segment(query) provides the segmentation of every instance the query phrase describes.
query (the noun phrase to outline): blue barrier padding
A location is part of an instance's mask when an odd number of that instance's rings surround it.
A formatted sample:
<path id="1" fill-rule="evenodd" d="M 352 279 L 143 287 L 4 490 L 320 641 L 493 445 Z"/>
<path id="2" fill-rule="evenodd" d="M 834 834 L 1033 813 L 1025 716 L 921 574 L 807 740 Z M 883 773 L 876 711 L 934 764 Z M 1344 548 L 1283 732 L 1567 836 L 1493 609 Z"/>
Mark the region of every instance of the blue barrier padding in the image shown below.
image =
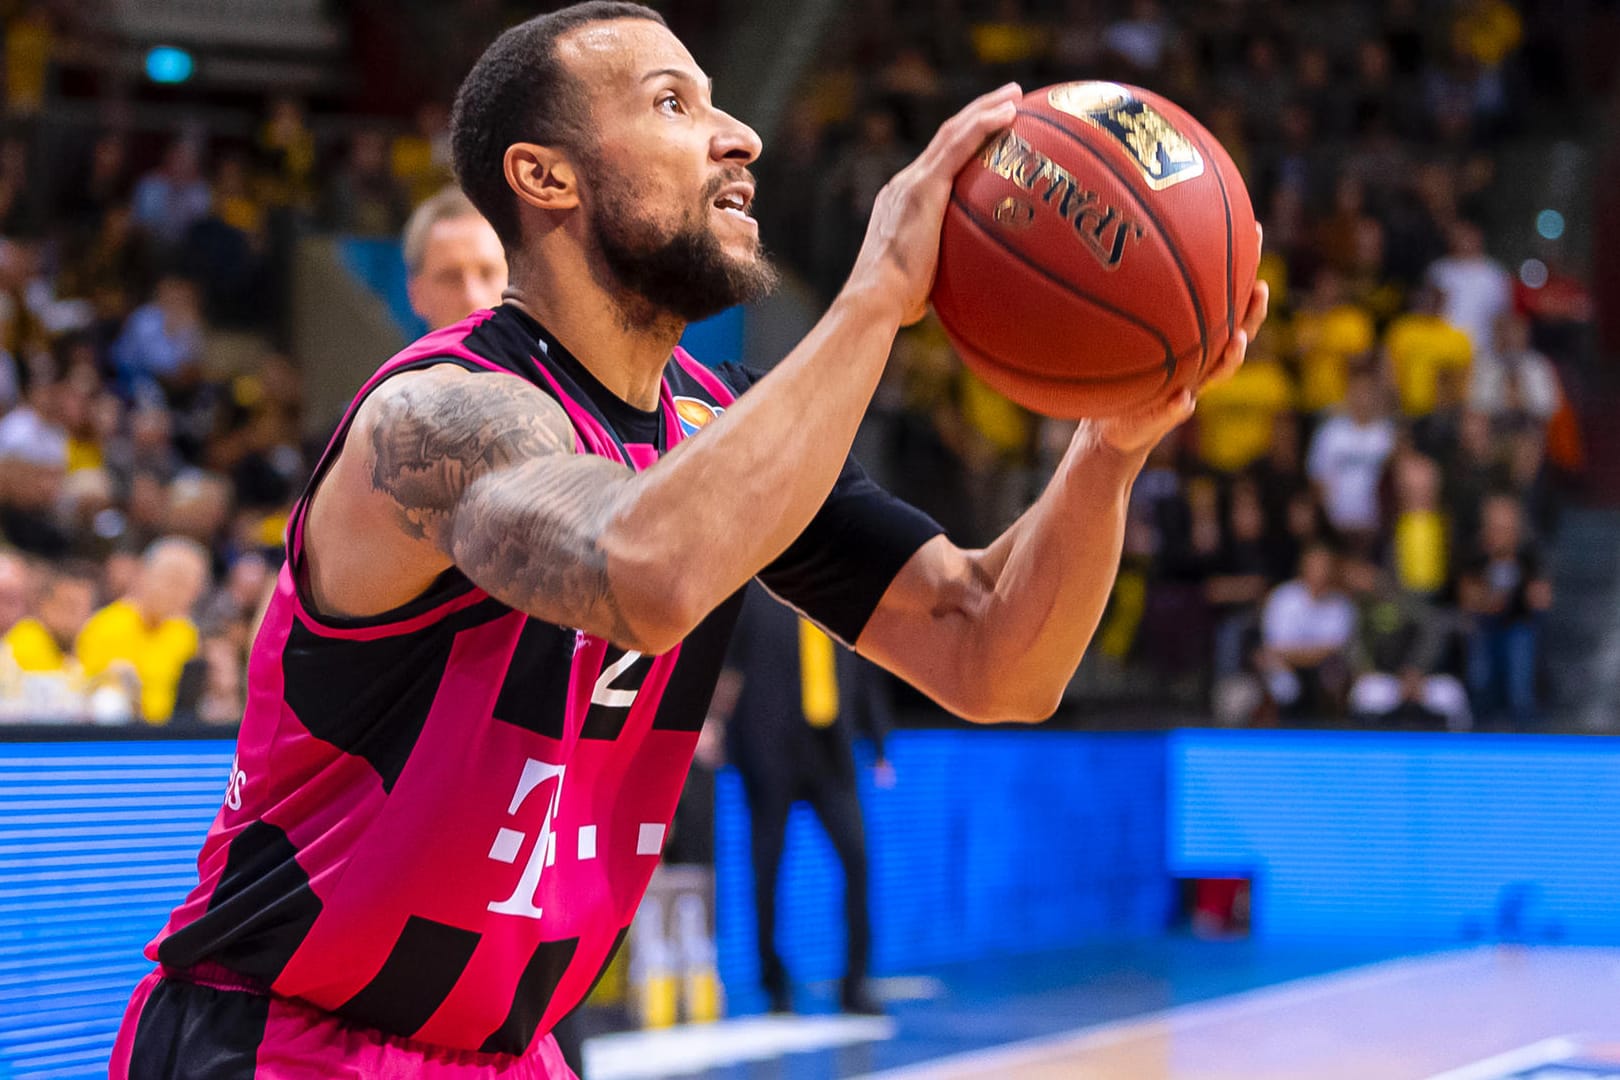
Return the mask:
<path id="1" fill-rule="evenodd" d="M 1173 891 L 1164 860 L 1164 743 L 1161 736 L 1017 731 L 901 731 L 891 735 L 888 749 L 899 779 L 891 791 L 872 788 L 869 747 L 859 747 L 861 795 L 866 817 L 875 972 L 893 973 L 933 964 L 1070 945 L 1103 936 L 1151 933 L 1166 925 Z M 810 811 L 802 805 L 794 810 L 778 890 L 778 947 L 796 980 L 827 980 L 844 974 L 843 877 L 834 852 Z M 735 1006 L 743 1010 L 760 1004 L 748 818 L 740 777 L 727 768 L 717 783 L 716 890 L 721 975 Z"/>
<path id="2" fill-rule="evenodd" d="M 1169 865 L 1182 878 L 1230 872 L 1253 877 L 1254 933 L 1268 937 L 1400 938 L 1419 942 L 1508 941 L 1620 944 L 1620 740 L 1602 737 L 1320 732 L 1187 731 L 1171 735 L 1169 759 Z"/>

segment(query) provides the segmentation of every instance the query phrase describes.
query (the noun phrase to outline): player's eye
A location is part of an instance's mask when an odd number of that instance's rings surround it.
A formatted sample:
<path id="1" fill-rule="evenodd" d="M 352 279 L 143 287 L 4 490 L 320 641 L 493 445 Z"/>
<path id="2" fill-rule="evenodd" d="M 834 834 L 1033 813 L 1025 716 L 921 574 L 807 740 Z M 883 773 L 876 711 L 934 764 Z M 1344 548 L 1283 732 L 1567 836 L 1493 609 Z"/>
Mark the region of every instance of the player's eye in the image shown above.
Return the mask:
<path id="1" fill-rule="evenodd" d="M 671 115 L 684 114 L 685 110 L 678 96 L 672 92 L 666 92 L 658 98 L 656 105 L 658 109 Z"/>

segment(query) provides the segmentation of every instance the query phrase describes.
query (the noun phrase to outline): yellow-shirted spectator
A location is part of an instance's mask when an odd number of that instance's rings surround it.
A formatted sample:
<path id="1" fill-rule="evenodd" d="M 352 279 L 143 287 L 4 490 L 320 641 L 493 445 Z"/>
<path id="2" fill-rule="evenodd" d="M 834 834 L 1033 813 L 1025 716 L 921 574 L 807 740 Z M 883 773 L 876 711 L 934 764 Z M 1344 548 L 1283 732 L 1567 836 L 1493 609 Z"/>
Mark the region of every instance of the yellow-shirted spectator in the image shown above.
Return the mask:
<path id="1" fill-rule="evenodd" d="M 67 441 L 67 468 L 70 473 L 101 468 L 104 462 L 102 447 L 98 441 L 77 435 L 70 435 Z"/>
<path id="2" fill-rule="evenodd" d="M 454 182 L 449 147 L 448 111 L 442 104 L 430 103 L 421 107 L 417 113 L 415 130 L 395 137 L 390 148 L 390 168 L 394 176 L 405 189 L 412 205 L 420 204 Z"/>
<path id="3" fill-rule="evenodd" d="M 269 171 L 265 179 L 265 195 L 273 205 L 304 205 L 311 195 L 311 180 L 316 158 L 315 138 L 305 121 L 303 106 L 296 100 L 282 97 L 271 104 L 268 118 L 258 134 L 257 149 Z"/>
<path id="4" fill-rule="evenodd" d="M 1024 63 L 1038 58 L 1047 51 L 1051 38 L 1051 31 L 1043 26 L 1016 20 L 1002 20 L 979 23 L 971 27 L 969 37 L 974 54 L 981 64 L 991 66 Z"/>
<path id="5" fill-rule="evenodd" d="M 1394 473 L 1397 504 L 1393 533 L 1392 556 L 1397 578 L 1406 591 L 1431 597 L 1440 593 L 1450 578 L 1450 522 L 1441 509 L 1441 471 L 1432 459 L 1416 453 L 1404 453 L 1398 459 Z"/>
<path id="6" fill-rule="evenodd" d="M 123 664 L 139 682 L 139 715 L 147 724 L 166 724 L 173 713 L 182 668 L 198 652 L 199 632 L 188 616 L 208 581 L 209 561 L 205 548 L 190 539 L 170 537 L 155 542 L 147 551 L 129 594 L 95 613 L 80 632 L 75 649 L 89 679 Z"/>
<path id="7" fill-rule="evenodd" d="M 267 209 L 256 192 L 244 158 L 234 154 L 220 161 L 213 181 L 213 206 L 215 214 L 221 222 L 251 237 L 257 237 L 263 231 Z"/>
<path id="8" fill-rule="evenodd" d="M 960 404 L 963 417 L 989 448 L 1002 458 L 1016 458 L 1026 453 L 1030 446 L 1031 420 L 1027 412 L 985 384 L 967 369 L 962 370 L 960 390 Z"/>
<path id="9" fill-rule="evenodd" d="M 1210 386 L 1200 396 L 1196 422 L 1196 447 L 1200 459 L 1213 468 L 1228 474 L 1242 471 L 1268 453 L 1274 436 L 1277 416 L 1290 414 L 1296 407 L 1297 390 L 1290 376 L 1275 356 L 1269 341 L 1271 333 L 1263 327 L 1250 351 L 1249 359 L 1230 380 Z"/>
<path id="10" fill-rule="evenodd" d="M 1438 290 L 1426 286 L 1415 294 L 1411 311 L 1395 319 L 1386 331 L 1384 345 L 1402 411 L 1408 417 L 1421 417 L 1432 413 L 1438 403 L 1440 380 L 1449 372 L 1459 385 L 1465 385 L 1473 360 L 1471 343 L 1466 333 L 1441 317 L 1442 298 Z"/>
<path id="11" fill-rule="evenodd" d="M 1460 51 L 1476 60 L 1486 69 L 1495 69 L 1519 45 L 1523 37 L 1523 21 L 1517 10 L 1505 0 L 1473 0 L 1463 5 L 1453 28 L 1453 41 Z"/>
<path id="12" fill-rule="evenodd" d="M 51 64 L 55 51 L 55 41 L 48 7 L 44 4 L 31 4 L 6 24 L 4 32 L 4 80 L 7 112 L 15 116 L 33 116 L 43 107 Z"/>
<path id="13" fill-rule="evenodd" d="M 1375 342 L 1375 329 L 1372 317 L 1365 309 L 1345 299 L 1342 278 L 1335 270 L 1325 268 L 1318 273 L 1311 295 L 1293 320 L 1294 345 L 1299 355 L 1302 406 L 1307 412 L 1316 413 L 1333 408 L 1344 401 L 1350 364 L 1353 359 L 1371 350 Z"/>
<path id="14" fill-rule="evenodd" d="M 2 638 L 18 666 L 23 672 L 77 674 L 78 665 L 73 649 L 76 637 L 91 615 L 95 599 L 94 572 L 69 569 L 53 572 L 45 584 L 37 605 L 38 615 L 21 618 Z"/>

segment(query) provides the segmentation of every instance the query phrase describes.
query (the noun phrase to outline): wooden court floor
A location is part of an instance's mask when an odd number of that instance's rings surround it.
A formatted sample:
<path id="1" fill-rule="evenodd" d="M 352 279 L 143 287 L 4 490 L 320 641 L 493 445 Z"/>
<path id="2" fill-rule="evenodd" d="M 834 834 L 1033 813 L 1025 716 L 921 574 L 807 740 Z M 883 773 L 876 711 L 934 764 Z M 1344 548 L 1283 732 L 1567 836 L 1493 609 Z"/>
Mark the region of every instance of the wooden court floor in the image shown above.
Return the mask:
<path id="1" fill-rule="evenodd" d="M 1314 977 L 1076 1032 L 873 1074 L 867 1080 L 1487 1080 L 1537 1076 L 1536 1067 L 1583 1056 L 1583 1048 L 1608 1048 L 1610 1058 L 1620 1044 L 1620 949 L 1496 946 L 1394 960 L 1343 973 Z"/>

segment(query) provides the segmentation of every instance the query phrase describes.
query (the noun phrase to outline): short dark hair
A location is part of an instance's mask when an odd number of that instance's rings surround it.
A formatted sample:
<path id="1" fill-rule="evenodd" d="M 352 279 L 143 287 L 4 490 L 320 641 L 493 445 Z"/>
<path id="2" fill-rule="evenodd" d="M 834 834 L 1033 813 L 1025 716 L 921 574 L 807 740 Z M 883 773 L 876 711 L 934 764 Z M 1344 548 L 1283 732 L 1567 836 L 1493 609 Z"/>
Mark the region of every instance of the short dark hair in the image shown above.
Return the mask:
<path id="1" fill-rule="evenodd" d="M 622 19 L 641 19 L 667 25 L 661 15 L 644 5 L 618 0 L 588 0 L 531 19 L 502 33 L 484 52 L 459 87 L 451 118 L 452 155 L 458 181 L 472 203 L 488 220 L 509 252 L 516 248 L 521 238 L 516 197 L 505 182 L 503 161 L 507 149 L 517 141 L 578 150 L 590 119 L 580 86 L 557 56 L 556 41 L 560 36 L 589 23 Z"/>

